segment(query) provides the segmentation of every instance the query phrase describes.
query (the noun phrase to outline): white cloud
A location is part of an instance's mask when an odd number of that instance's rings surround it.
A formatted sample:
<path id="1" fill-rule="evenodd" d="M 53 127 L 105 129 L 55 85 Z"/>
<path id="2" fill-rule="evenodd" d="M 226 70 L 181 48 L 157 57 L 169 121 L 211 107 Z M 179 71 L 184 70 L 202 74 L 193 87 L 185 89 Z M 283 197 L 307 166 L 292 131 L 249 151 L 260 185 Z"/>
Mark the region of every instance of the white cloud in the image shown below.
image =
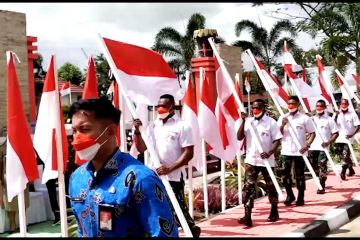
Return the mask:
<path id="1" fill-rule="evenodd" d="M 87 54 L 99 54 L 100 48 L 95 38 L 98 31 L 103 36 L 149 48 L 153 45 L 155 35 L 162 27 L 171 26 L 183 34 L 189 17 L 197 11 L 206 17 L 206 24 L 208 28 L 214 28 L 218 30 L 218 34 L 224 38 L 228 44 L 238 39 L 235 35 L 235 25 L 239 20 L 249 19 L 269 30 L 277 20 L 265 14 L 270 11 L 274 10 L 285 4 L 266 4 L 256 7 L 252 7 L 252 3 L 0 3 L 0 9 L 26 13 L 27 25 L 27 34 L 38 37 L 39 52 L 44 56 L 44 66 L 46 68 L 51 54 L 56 54 L 58 67 L 68 61 L 78 65 L 82 69 L 86 67 L 87 61 L 81 49 L 85 50 Z M 300 34 L 297 42 L 305 49 L 315 42 L 304 34 Z M 239 37 L 243 39 L 249 39 L 249 34 L 244 33 Z"/>

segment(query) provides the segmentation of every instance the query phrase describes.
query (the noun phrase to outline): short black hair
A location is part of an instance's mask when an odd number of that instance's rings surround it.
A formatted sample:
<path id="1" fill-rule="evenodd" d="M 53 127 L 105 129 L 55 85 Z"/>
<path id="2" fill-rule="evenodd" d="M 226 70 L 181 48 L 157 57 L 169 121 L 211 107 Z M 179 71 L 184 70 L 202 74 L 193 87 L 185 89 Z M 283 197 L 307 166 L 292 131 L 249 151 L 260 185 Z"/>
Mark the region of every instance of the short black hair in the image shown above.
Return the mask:
<path id="1" fill-rule="evenodd" d="M 173 96 L 169 94 L 164 94 L 160 96 L 160 100 L 162 98 L 168 99 L 174 106 L 175 104 L 175 100 Z"/>
<path id="2" fill-rule="evenodd" d="M 349 104 L 349 100 L 345 98 L 342 98 L 340 102 L 344 101 L 348 102 L 346 103 Z"/>
<path id="3" fill-rule="evenodd" d="M 77 112 L 81 110 L 92 111 L 95 113 L 95 118 L 100 119 L 105 119 L 110 120 L 116 124 L 119 124 L 121 112 L 120 110 L 115 108 L 111 101 L 109 100 L 105 97 L 100 97 L 102 98 L 90 99 L 81 99 L 78 101 L 73 103 L 70 108 L 69 115 L 70 119 Z"/>
<path id="4" fill-rule="evenodd" d="M 266 103 L 265 100 L 261 99 L 257 99 L 253 102 L 256 102 L 261 103 L 264 107 Z"/>
<path id="5" fill-rule="evenodd" d="M 294 95 L 295 96 L 289 96 L 288 101 L 290 100 L 294 100 L 299 103 L 300 101 L 298 96 Z"/>
<path id="6" fill-rule="evenodd" d="M 318 103 L 322 103 L 320 104 L 326 105 L 326 102 L 322 99 L 321 99 L 316 102 Z"/>

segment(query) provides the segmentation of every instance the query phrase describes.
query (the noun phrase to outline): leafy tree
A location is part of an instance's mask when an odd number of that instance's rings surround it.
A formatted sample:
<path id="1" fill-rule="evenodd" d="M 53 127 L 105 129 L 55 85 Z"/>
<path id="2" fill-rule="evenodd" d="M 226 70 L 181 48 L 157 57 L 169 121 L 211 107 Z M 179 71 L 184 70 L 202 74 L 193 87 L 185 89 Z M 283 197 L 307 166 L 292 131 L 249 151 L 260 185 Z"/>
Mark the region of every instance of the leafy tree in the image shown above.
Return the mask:
<path id="1" fill-rule="evenodd" d="M 78 85 L 83 81 L 83 75 L 79 67 L 76 66 L 68 62 L 67 62 L 61 66 L 58 71 L 58 77 L 59 77 L 67 81 L 69 81 L 73 84 Z"/>
<path id="2" fill-rule="evenodd" d="M 195 30 L 205 28 L 205 17 L 199 13 L 194 13 L 188 21 L 185 34 L 182 34 L 177 30 L 172 27 L 167 27 L 163 28 L 157 33 L 155 38 L 155 42 L 152 49 L 160 53 L 169 58 L 168 62 L 178 76 L 186 71 L 191 69 L 191 59 L 193 58 L 195 50 L 195 42 L 193 38 L 193 34 Z"/>
<path id="3" fill-rule="evenodd" d="M 114 79 L 114 77 L 111 79 L 110 80 L 109 73 L 110 67 L 103 53 L 100 53 L 100 55 L 95 56 L 94 59 L 96 74 L 98 84 L 99 96 L 106 96 L 107 91 L 111 83 L 112 79 Z"/>
<path id="4" fill-rule="evenodd" d="M 247 30 L 251 33 L 252 41 L 239 40 L 234 42 L 233 45 L 240 47 L 244 50 L 249 49 L 257 56 L 261 59 L 265 66 L 270 71 L 274 70 L 280 66 L 276 61 L 276 58 L 282 54 L 284 43 L 285 40 L 289 49 L 295 50 L 299 49 L 295 42 L 295 38 L 297 34 L 295 27 L 290 21 L 286 20 L 278 21 L 272 28 L 269 33 L 264 27 L 258 25 L 254 22 L 249 20 L 243 20 L 235 24 L 235 32 L 236 36 L 240 36 L 243 31 Z M 282 34 L 289 34 L 291 37 L 281 37 Z"/>

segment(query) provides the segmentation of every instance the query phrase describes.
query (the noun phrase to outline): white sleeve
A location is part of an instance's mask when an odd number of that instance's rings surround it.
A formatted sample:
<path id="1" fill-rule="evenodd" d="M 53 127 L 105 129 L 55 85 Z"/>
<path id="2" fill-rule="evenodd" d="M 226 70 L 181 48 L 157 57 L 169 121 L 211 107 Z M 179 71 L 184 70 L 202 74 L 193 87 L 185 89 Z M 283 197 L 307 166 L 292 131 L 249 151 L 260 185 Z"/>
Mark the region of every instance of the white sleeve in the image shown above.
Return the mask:
<path id="1" fill-rule="evenodd" d="M 190 146 L 194 146 L 194 141 L 191 127 L 187 124 L 183 124 L 183 128 L 182 126 L 180 133 L 179 142 L 182 148 Z"/>

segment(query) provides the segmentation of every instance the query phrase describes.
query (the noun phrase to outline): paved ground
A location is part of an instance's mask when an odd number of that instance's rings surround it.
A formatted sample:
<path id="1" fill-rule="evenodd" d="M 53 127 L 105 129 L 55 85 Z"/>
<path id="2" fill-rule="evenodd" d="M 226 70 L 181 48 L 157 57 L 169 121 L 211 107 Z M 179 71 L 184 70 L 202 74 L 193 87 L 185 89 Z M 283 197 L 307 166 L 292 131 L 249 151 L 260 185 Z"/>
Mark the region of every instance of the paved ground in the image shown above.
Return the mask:
<path id="1" fill-rule="evenodd" d="M 317 189 L 313 180 L 307 181 L 307 187 L 305 195 L 306 205 L 298 207 L 294 205 L 286 208 L 281 202 L 279 205 L 280 220 L 275 223 L 269 223 L 265 221 L 268 216 L 270 211 L 270 205 L 267 198 L 263 198 L 256 201 L 252 216 L 253 218 L 253 227 L 249 228 L 238 224 L 237 219 L 243 215 L 244 211 L 243 207 L 238 207 L 230 209 L 223 213 L 198 224 L 198 226 L 202 228 L 202 232 L 201 236 L 216 237 L 277 237 L 282 236 L 289 232 L 293 231 L 309 223 L 313 220 L 323 215 L 330 210 L 350 200 L 359 194 L 360 178 L 360 167 L 355 168 L 357 175 L 344 181 L 340 180 L 334 173 L 329 173 L 327 184 L 327 193 L 324 195 L 315 194 Z M 293 193 L 298 194 L 295 188 Z"/>
<path id="2" fill-rule="evenodd" d="M 355 218 L 348 223 L 344 225 L 338 229 L 329 233 L 326 237 L 360 237 L 360 216 L 359 216 Z"/>

